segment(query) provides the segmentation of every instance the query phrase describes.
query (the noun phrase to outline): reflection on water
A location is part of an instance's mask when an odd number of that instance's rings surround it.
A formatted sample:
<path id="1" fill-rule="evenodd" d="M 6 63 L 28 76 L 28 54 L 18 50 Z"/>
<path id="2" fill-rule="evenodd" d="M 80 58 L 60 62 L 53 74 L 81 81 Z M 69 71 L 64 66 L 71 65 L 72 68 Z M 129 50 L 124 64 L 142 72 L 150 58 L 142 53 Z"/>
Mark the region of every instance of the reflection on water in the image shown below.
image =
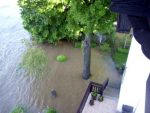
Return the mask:
<path id="1" fill-rule="evenodd" d="M 44 76 L 40 79 L 35 78 L 37 77 L 27 75 L 26 71 L 22 69 L 19 65 L 23 53 L 26 49 L 25 45 L 20 40 L 25 39 L 30 40 L 30 35 L 24 30 L 22 25 L 18 7 L 16 5 L 16 0 L 8 0 L 7 4 L 4 0 L 0 6 L 0 113 L 9 113 L 15 105 L 21 105 L 28 109 L 28 113 L 41 113 L 42 109 L 48 106 L 56 108 L 60 113 L 75 113 L 77 109 L 85 91 L 90 80 L 86 81 L 82 80 L 82 55 L 81 50 L 73 48 L 70 44 L 61 44 L 57 47 L 53 47 L 49 45 L 45 45 L 41 46 L 47 53 L 49 59 L 48 68 Z M 102 55 L 96 50 L 92 50 L 92 65 L 91 69 L 92 75 L 91 80 L 101 83 L 107 76 L 111 77 L 111 85 L 118 88 L 120 84 L 121 79 L 114 68 L 114 64 L 109 56 Z M 55 61 L 55 57 L 59 54 L 64 54 L 68 56 L 68 61 L 64 63 L 60 63 Z M 50 93 L 51 89 L 56 89 L 58 96 L 57 98 L 51 98 Z"/>

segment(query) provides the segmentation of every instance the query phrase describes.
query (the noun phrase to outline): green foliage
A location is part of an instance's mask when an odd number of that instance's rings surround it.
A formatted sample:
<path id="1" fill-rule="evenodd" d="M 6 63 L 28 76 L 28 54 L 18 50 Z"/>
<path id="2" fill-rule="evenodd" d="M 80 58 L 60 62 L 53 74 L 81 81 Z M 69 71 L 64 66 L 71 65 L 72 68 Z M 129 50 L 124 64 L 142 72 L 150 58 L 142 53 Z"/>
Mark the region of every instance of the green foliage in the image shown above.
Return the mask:
<path id="1" fill-rule="evenodd" d="M 117 33 L 115 35 L 115 40 L 114 45 L 115 43 L 115 48 L 120 48 L 121 47 L 125 48 L 129 48 L 131 43 L 131 39 L 132 39 L 129 34 L 125 34 Z"/>
<path id="2" fill-rule="evenodd" d="M 82 31 L 84 34 L 91 33 L 99 32 L 103 33 L 107 33 L 109 34 L 112 30 L 113 29 L 112 25 L 115 16 L 111 13 L 108 7 L 110 3 L 110 0 L 95 0 L 95 2 L 89 5 L 87 5 L 87 0 L 70 0 L 70 7 L 71 7 L 68 14 L 69 20 L 68 29 L 69 31 L 71 27 L 75 34 L 78 36 Z"/>
<path id="3" fill-rule="evenodd" d="M 82 44 L 82 42 L 75 42 L 74 47 L 77 48 L 81 48 Z"/>
<path id="4" fill-rule="evenodd" d="M 116 33 L 115 36 L 114 45 L 113 49 L 114 47 L 114 53 L 113 51 L 112 57 L 116 65 L 116 69 L 119 70 L 123 70 L 126 63 L 127 57 L 128 57 L 129 47 L 131 43 L 131 39 L 129 35 L 128 34 L 124 34 Z"/>
<path id="5" fill-rule="evenodd" d="M 18 3 L 21 8 L 21 16 L 22 14 L 24 28 L 28 30 L 32 35 L 34 39 L 35 39 L 40 43 L 44 42 L 55 43 L 62 39 L 73 40 L 71 41 L 77 40 L 84 34 L 100 32 L 102 33 L 111 35 L 113 30 L 114 30 L 113 24 L 115 17 L 115 15 L 110 12 L 109 8 L 110 0 L 96 0 L 92 2 L 88 0 L 18 0 Z"/>
<path id="6" fill-rule="evenodd" d="M 117 50 L 119 53 L 128 54 L 129 50 L 130 49 L 122 48 L 118 48 Z"/>
<path id="7" fill-rule="evenodd" d="M 97 96 L 97 94 L 94 90 L 94 92 L 92 92 L 92 96 L 95 97 Z"/>
<path id="8" fill-rule="evenodd" d="M 41 43 L 42 42 L 47 42 L 52 43 L 56 42 L 61 39 L 65 37 L 67 35 L 65 34 L 66 30 L 65 27 L 67 22 L 66 21 L 67 13 L 66 9 L 67 11 L 69 1 L 65 0 L 33 0 L 35 1 L 27 0 L 19 0 L 18 3 L 21 8 L 21 16 L 22 14 L 24 28 L 28 30 L 37 41 Z"/>
<path id="9" fill-rule="evenodd" d="M 12 111 L 11 113 L 25 113 L 25 111 L 22 107 L 18 106 L 16 106 Z"/>
<path id="10" fill-rule="evenodd" d="M 44 113 L 57 113 L 55 109 L 47 108 L 48 109 L 44 110 Z"/>
<path id="11" fill-rule="evenodd" d="M 117 69 L 118 68 L 122 67 L 123 64 L 125 64 L 128 56 L 129 49 L 118 48 L 116 52 L 114 53 L 112 57 L 116 64 Z"/>
<path id="12" fill-rule="evenodd" d="M 102 102 L 104 98 L 103 96 L 99 96 L 98 99 L 98 101 Z"/>
<path id="13" fill-rule="evenodd" d="M 103 43 L 105 44 L 100 45 L 100 50 L 104 52 L 111 52 L 111 49 L 108 43 Z"/>
<path id="14" fill-rule="evenodd" d="M 84 48 L 82 46 L 82 42 L 75 42 L 74 47 L 77 48 Z M 97 44 L 93 42 L 91 44 L 91 48 L 93 48 L 97 47 Z"/>
<path id="15" fill-rule="evenodd" d="M 48 57 L 47 57 L 45 52 L 41 49 L 40 48 L 36 48 L 32 47 L 33 48 L 28 48 L 28 49 L 24 55 L 23 54 L 23 59 L 21 64 L 23 68 L 25 68 L 29 74 L 33 74 L 37 75 L 38 74 L 42 74 L 42 72 L 43 72 L 48 61 Z"/>
<path id="16" fill-rule="evenodd" d="M 93 48 L 97 47 L 97 44 L 93 42 L 91 44 L 91 48 Z"/>
<path id="17" fill-rule="evenodd" d="M 67 61 L 67 57 L 64 55 L 58 55 L 56 58 L 56 60 L 60 62 L 64 62 Z"/>

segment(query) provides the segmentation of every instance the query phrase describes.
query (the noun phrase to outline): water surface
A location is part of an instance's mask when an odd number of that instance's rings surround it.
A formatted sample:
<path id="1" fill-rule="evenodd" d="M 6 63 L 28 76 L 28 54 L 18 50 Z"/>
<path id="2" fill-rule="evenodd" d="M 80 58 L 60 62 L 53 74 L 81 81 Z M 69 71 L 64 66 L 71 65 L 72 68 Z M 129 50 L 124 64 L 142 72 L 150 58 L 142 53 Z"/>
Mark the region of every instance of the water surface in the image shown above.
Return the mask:
<path id="1" fill-rule="evenodd" d="M 47 44 L 39 46 L 45 50 L 48 56 L 48 69 L 45 73 L 41 79 L 37 78 L 34 76 L 28 76 L 25 70 L 21 68 L 19 64 L 21 61 L 22 56 L 26 49 L 25 45 L 20 41 L 23 39 L 30 40 L 30 36 L 28 32 L 24 30 L 21 19 L 19 9 L 16 4 L 17 4 L 16 0 L 9 0 L 7 1 L 1 0 L 0 7 L 0 113 L 9 113 L 15 105 L 20 105 L 27 109 L 27 113 L 41 113 L 44 108 L 48 107 L 52 107 L 56 108 L 59 113 L 75 113 L 82 99 L 88 84 L 91 80 L 100 83 L 107 77 L 111 77 L 110 86 L 112 87 L 119 88 L 120 84 L 121 78 L 116 71 L 114 64 L 111 59 L 109 55 L 105 55 L 101 53 L 95 49 L 92 50 L 92 58 L 91 69 L 92 77 L 86 81 L 82 79 L 82 50 L 73 48 L 71 44 L 67 43 L 61 43 L 56 47 Z M 60 63 L 55 61 L 55 57 L 60 54 L 64 54 L 68 56 L 68 61 L 64 63 Z M 50 95 L 50 91 L 53 89 L 57 90 L 58 97 L 53 99 Z"/>

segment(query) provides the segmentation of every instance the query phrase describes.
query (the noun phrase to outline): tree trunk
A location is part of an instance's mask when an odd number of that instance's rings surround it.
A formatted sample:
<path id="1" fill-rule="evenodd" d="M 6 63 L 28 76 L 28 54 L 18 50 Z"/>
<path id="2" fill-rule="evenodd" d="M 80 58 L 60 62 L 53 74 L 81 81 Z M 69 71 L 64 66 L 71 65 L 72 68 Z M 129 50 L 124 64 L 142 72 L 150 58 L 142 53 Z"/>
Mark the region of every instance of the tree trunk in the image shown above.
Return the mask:
<path id="1" fill-rule="evenodd" d="M 88 36 L 87 34 L 83 43 L 83 62 L 84 60 L 83 65 L 83 79 L 87 80 L 87 78 L 88 80 L 91 74 L 90 70 L 91 58 L 91 36 L 89 33 Z"/>

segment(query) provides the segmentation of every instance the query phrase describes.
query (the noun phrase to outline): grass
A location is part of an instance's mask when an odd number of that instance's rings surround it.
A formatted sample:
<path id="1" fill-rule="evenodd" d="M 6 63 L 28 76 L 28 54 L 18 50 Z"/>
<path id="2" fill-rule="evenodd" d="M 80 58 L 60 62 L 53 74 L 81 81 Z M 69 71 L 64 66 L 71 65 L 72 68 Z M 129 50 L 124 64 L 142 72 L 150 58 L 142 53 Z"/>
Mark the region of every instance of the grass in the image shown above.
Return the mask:
<path id="1" fill-rule="evenodd" d="M 48 61 L 48 57 L 47 57 L 45 52 L 41 49 L 40 48 L 36 48 L 32 47 L 33 48 L 28 48 L 28 49 L 24 55 L 23 54 L 23 59 L 21 64 L 24 69 L 26 69 L 26 70 L 29 74 L 33 74 L 37 75 L 38 74 L 42 74 L 42 73 L 44 70 L 46 66 Z"/>
<path id="2" fill-rule="evenodd" d="M 25 111 L 22 107 L 18 106 L 16 106 L 12 111 L 11 113 L 25 113 Z"/>
<path id="3" fill-rule="evenodd" d="M 113 55 L 113 60 L 115 61 L 116 65 L 117 68 L 122 67 L 123 64 L 125 64 L 128 56 L 128 53 L 129 49 L 118 48 L 117 50 Z"/>
<path id="4" fill-rule="evenodd" d="M 67 57 L 64 55 L 58 55 L 56 58 L 57 61 L 60 62 L 66 62 L 67 61 Z"/>
<path id="5" fill-rule="evenodd" d="M 57 113 L 55 109 L 48 108 L 44 110 L 44 113 Z"/>

